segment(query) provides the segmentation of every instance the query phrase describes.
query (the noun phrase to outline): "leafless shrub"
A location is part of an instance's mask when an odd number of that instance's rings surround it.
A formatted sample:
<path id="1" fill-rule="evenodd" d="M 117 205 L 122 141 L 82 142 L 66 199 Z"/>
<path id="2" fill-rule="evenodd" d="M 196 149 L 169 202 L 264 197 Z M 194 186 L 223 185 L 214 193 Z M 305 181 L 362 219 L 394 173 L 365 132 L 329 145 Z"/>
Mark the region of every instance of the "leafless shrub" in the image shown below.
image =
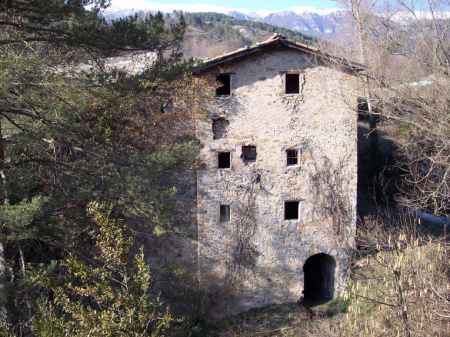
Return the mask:
<path id="1" fill-rule="evenodd" d="M 340 0 L 351 12 L 354 19 L 356 45 L 359 45 L 359 58 L 367 67 L 365 79 L 365 93 L 369 107 L 369 112 L 372 116 L 381 115 L 385 121 L 389 121 L 396 127 L 393 136 L 400 146 L 401 155 L 397 158 L 403 177 L 398 187 L 400 192 L 398 198 L 400 204 L 413 208 L 424 209 L 435 214 L 446 215 L 450 210 L 450 102 L 448 98 L 450 94 L 450 20 L 442 15 L 448 1 L 405 2 L 400 0 L 387 2 L 383 8 L 383 2 L 368 0 Z M 420 13 L 414 8 L 423 8 Z"/>
<path id="2" fill-rule="evenodd" d="M 315 168 L 314 172 L 311 176 L 312 186 L 314 190 L 315 199 L 315 208 L 324 216 L 331 219 L 334 231 L 338 237 L 345 238 L 345 234 L 344 230 L 352 220 L 354 210 L 351 201 L 347 188 L 350 184 L 349 176 L 346 173 L 345 169 L 348 165 L 349 158 L 345 157 L 341 158 L 338 163 L 334 165 L 329 159 L 325 157 L 320 161 L 314 162 Z"/>
<path id="3" fill-rule="evenodd" d="M 389 212 L 372 217 L 359 232 L 358 241 L 372 252 L 357 260 L 346 296 L 351 304 L 345 319 L 339 326 L 346 336 L 446 336 L 450 316 L 447 283 L 447 273 L 449 267 L 446 242 L 426 237 L 418 232 L 414 218 L 409 215 L 402 214 L 391 217 Z"/>
<path id="4" fill-rule="evenodd" d="M 382 337 L 415 336 L 448 336 L 447 328 L 450 321 L 450 315 L 448 295 L 448 276 L 449 264 L 446 241 L 433 239 L 422 234 L 417 230 L 414 218 L 407 214 L 396 214 L 388 210 L 380 210 L 375 216 L 368 218 L 363 229 L 358 232 L 358 242 L 363 243 L 370 249 L 370 255 L 363 249 L 363 254 L 357 258 L 353 266 L 352 277 L 347 291 L 343 297 L 335 300 L 344 304 L 345 310 L 332 317 L 323 316 L 327 309 L 322 307 L 313 308 L 309 313 L 300 307 L 290 304 L 261 309 L 228 321 L 227 327 L 222 329 L 217 335 L 227 337 L 254 337 L 258 336 L 315 337 L 355 337 L 378 336 Z"/>

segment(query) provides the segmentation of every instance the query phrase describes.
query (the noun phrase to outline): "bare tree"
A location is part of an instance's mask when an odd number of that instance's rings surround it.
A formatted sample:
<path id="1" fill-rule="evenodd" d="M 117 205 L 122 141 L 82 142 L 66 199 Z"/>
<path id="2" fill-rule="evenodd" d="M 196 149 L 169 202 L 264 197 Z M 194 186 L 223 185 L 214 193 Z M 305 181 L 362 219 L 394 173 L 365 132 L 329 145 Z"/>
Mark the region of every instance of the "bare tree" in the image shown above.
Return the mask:
<path id="1" fill-rule="evenodd" d="M 450 99 L 450 19 L 444 10 L 449 1 L 435 1 L 429 0 L 424 9 L 423 2 L 397 0 L 384 3 L 376 0 L 344 0 L 343 5 L 351 11 L 353 17 L 356 43 L 359 47 L 359 58 L 367 67 L 365 78 L 365 94 L 369 116 L 370 132 L 376 132 L 376 121 L 380 118 L 392 126 L 394 139 L 400 144 L 401 154 L 397 161 L 403 177 L 399 186 L 400 193 L 398 199 L 402 205 L 415 209 L 423 209 L 435 214 L 448 215 L 450 210 Z M 376 147 L 376 137 L 372 137 L 373 141 L 372 147 Z"/>

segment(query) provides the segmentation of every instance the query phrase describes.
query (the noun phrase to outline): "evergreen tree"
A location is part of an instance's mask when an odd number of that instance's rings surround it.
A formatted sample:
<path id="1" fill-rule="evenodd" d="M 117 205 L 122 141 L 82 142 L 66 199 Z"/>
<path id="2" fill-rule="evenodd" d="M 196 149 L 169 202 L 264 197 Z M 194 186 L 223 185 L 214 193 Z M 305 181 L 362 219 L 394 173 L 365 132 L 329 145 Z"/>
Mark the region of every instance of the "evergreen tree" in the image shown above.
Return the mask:
<path id="1" fill-rule="evenodd" d="M 5 249 L 5 263 L 0 270 L 1 285 L 8 289 L 1 296 L 8 313 L 3 320 L 14 327 L 14 331 L 30 332 L 30 323 L 34 316 L 36 299 L 47 295 L 39 292 L 28 277 L 28 263 L 52 266 L 52 260 L 63 258 L 69 254 L 80 259 L 79 253 L 90 250 L 94 243 L 89 234 L 95 226 L 86 212 L 87 205 L 96 200 L 107 202 L 128 223 L 139 218 L 152 230 L 171 225 L 171 207 L 175 191 L 176 171 L 193 165 L 197 146 L 192 137 L 192 101 L 195 88 L 186 73 L 189 65 L 180 63 L 180 47 L 185 28 L 183 17 L 168 25 L 160 13 L 141 19 L 135 16 L 108 23 L 101 16 L 101 11 L 110 2 L 102 0 L 9 0 L 0 2 L 0 197 L 0 243 Z M 144 59 L 142 70 L 136 73 L 114 67 L 115 57 L 128 56 L 131 51 Z M 175 107 L 171 113 L 163 113 L 168 105 Z"/>
<path id="2" fill-rule="evenodd" d="M 94 218 L 96 226 L 95 233 L 95 247 L 96 254 L 89 263 L 71 254 L 64 261 L 55 266 L 53 272 L 38 272 L 33 275 L 33 280 L 53 293 L 53 301 L 40 301 L 33 325 L 33 332 L 38 336 L 44 337 L 63 336 L 77 337 L 94 336 L 102 337 L 125 336 L 133 337 L 142 336 L 162 336 L 173 319 L 158 298 L 152 298 L 150 291 L 151 272 L 145 261 L 142 247 L 136 254 L 132 254 L 134 241 L 129 230 L 120 220 L 112 218 L 111 209 L 98 203 L 91 203 L 88 207 L 90 215 Z"/>

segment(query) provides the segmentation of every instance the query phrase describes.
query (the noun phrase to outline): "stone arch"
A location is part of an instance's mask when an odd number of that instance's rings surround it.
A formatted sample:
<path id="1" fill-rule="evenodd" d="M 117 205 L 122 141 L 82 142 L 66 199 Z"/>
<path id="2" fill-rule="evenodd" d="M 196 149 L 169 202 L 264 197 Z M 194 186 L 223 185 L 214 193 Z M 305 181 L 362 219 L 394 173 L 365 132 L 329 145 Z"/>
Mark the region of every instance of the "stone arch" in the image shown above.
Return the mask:
<path id="1" fill-rule="evenodd" d="M 303 295 L 305 301 L 311 301 L 319 303 L 324 303 L 330 300 L 334 297 L 335 283 L 335 278 L 336 260 L 331 256 L 324 253 L 320 253 L 311 256 L 307 259 L 303 267 L 304 277 L 304 288 Z"/>

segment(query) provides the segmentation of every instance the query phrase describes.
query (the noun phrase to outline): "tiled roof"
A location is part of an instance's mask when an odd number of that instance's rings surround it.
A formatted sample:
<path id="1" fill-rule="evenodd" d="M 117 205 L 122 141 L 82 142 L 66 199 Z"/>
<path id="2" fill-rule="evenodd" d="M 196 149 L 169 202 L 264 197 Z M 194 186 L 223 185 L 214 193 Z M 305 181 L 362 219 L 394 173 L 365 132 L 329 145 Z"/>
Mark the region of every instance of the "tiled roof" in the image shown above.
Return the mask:
<path id="1" fill-rule="evenodd" d="M 287 39 L 283 36 L 278 34 L 275 34 L 268 39 L 253 46 L 241 48 L 218 56 L 207 60 L 197 67 L 195 68 L 194 73 L 199 74 L 208 71 L 220 65 L 240 61 L 248 56 L 262 52 L 273 50 L 277 48 L 287 48 L 314 55 L 323 61 L 327 61 L 328 63 L 342 66 L 348 70 L 357 72 L 365 70 L 365 65 L 350 61 L 344 58 L 335 56 L 322 52 L 317 48 L 300 43 L 291 41 Z"/>

